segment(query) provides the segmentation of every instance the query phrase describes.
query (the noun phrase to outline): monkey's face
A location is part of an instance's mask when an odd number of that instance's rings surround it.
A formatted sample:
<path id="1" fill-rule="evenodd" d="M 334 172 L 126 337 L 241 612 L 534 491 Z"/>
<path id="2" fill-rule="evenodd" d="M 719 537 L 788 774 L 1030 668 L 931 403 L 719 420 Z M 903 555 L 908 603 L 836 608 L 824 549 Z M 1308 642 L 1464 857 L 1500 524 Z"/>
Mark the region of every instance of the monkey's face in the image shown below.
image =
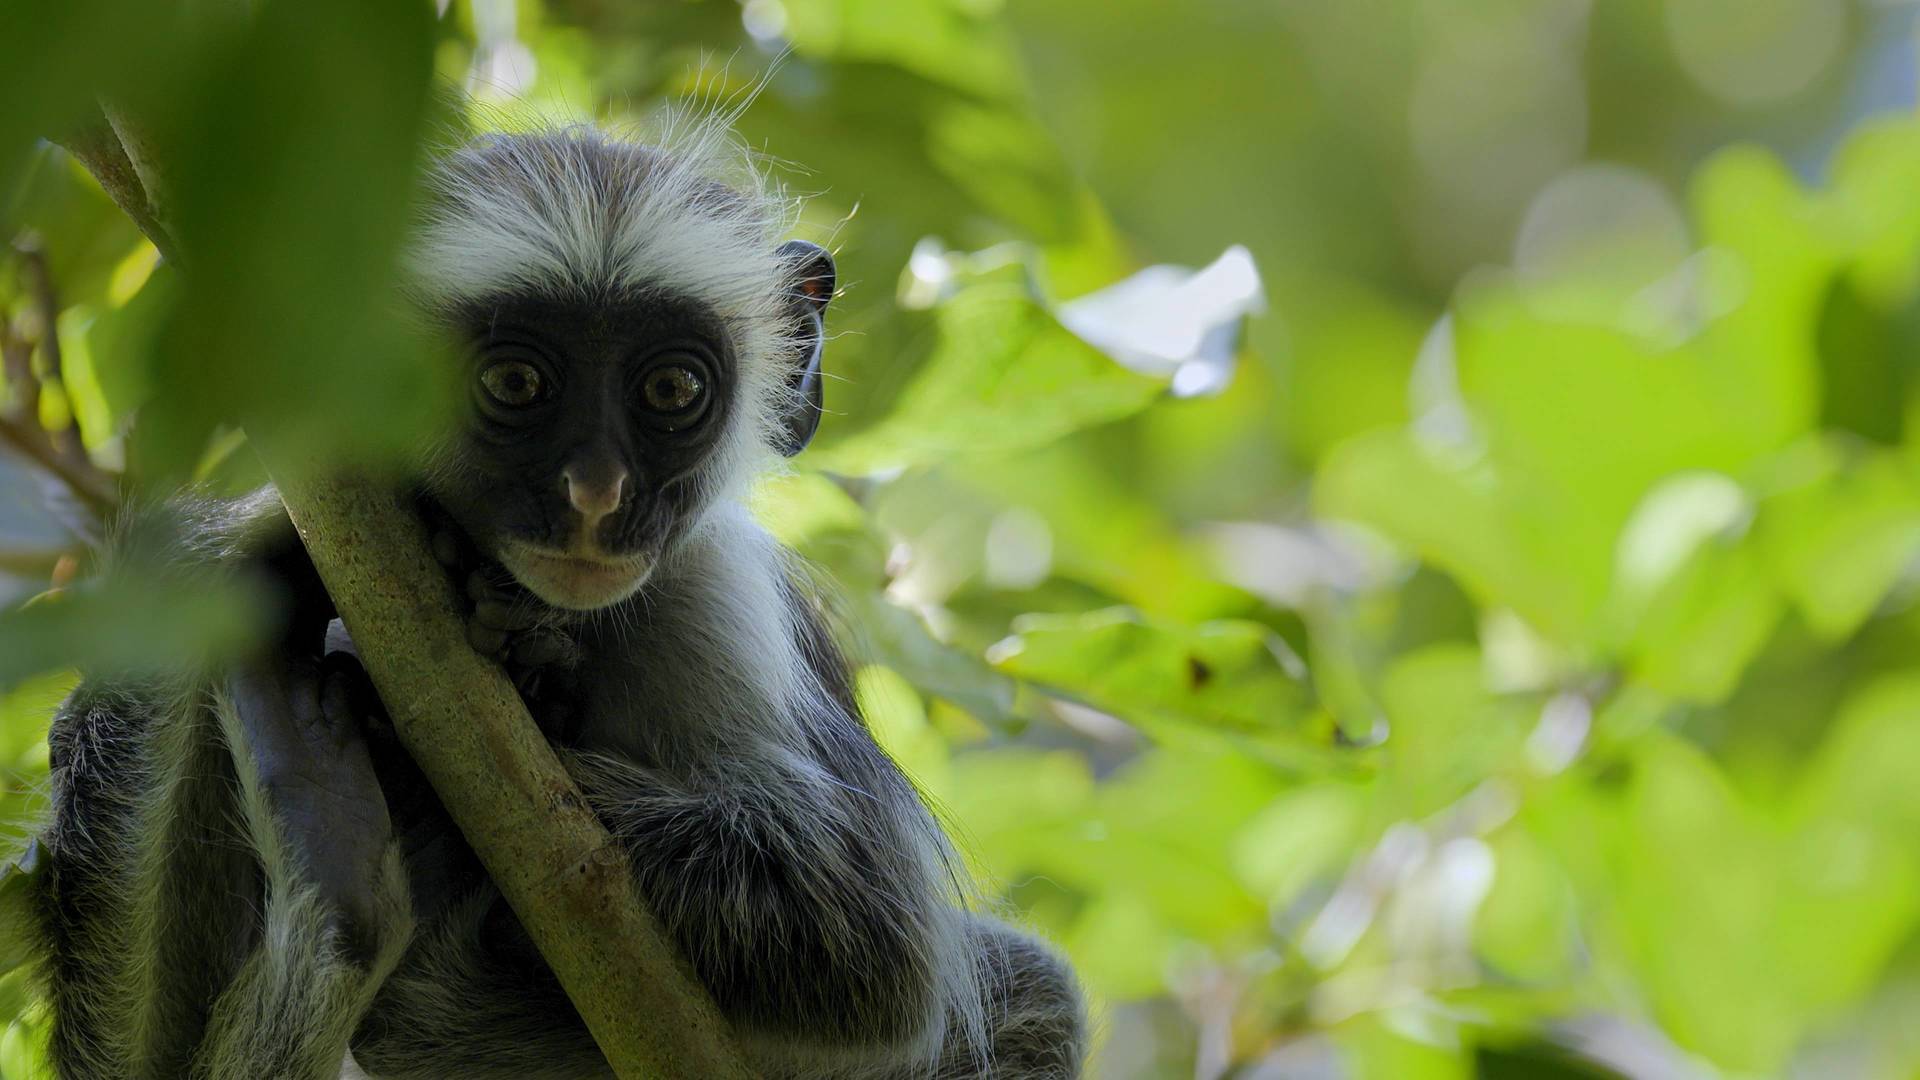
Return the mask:
<path id="1" fill-rule="evenodd" d="M 656 291 L 614 298 L 517 297 L 473 306 L 456 320 L 469 343 L 471 409 L 460 441 L 429 485 L 478 545 L 539 598 L 557 607 L 584 611 L 618 603 L 639 590 L 668 545 L 697 517 L 714 485 L 713 469 L 736 403 L 737 360 L 723 326 L 699 304 Z"/>

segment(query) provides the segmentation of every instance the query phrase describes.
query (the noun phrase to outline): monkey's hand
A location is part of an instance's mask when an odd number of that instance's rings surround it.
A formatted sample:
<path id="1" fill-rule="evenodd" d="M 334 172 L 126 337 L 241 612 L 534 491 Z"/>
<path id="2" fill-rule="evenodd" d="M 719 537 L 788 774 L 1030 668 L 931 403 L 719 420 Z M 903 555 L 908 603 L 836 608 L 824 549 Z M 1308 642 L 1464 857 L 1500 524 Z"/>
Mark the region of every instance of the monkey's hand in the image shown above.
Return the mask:
<path id="1" fill-rule="evenodd" d="M 427 515 L 434 557 L 448 570 L 466 603 L 468 641 L 478 652 L 501 663 L 539 725 L 550 738 L 564 743 L 570 737 L 577 712 L 575 671 L 580 660 L 580 648 L 573 635 L 555 611 L 516 582 L 504 568 L 482 556 L 454 523 L 430 509 Z"/>
<path id="2" fill-rule="evenodd" d="M 378 713 L 378 698 L 357 660 L 342 652 L 320 659 L 276 651 L 231 675 L 228 688 L 244 747 L 280 838 L 302 879 L 312 883 L 341 917 L 341 928 L 352 945 L 363 946 L 378 932 L 376 891 L 384 850 L 392 831 L 387 807 L 367 743 L 365 724 Z"/>

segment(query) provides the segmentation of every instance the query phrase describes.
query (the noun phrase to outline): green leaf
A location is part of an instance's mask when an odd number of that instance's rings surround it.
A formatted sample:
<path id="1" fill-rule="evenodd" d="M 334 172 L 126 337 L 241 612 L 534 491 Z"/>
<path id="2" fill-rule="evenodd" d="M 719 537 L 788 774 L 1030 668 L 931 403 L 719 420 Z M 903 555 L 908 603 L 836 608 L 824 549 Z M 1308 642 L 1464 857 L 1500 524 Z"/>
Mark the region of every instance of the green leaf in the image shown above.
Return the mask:
<path id="1" fill-rule="evenodd" d="M 1404 423 L 1408 418 L 1408 380 L 1426 327 L 1417 315 L 1387 297 L 1355 283 L 1304 273 L 1298 280 L 1275 281 L 1271 289 L 1278 311 L 1274 317 L 1256 322 L 1253 333 L 1256 345 L 1268 336 L 1281 340 L 1272 349 L 1280 354 L 1279 421 L 1290 446 L 1306 459 L 1320 459 L 1344 439 L 1373 429 Z"/>
<path id="2" fill-rule="evenodd" d="M 1024 286 L 990 281 L 966 288 L 936 310 L 938 345 L 889 413 L 874 426 L 811 455 L 813 465 L 842 473 L 867 475 L 979 455 L 1003 454 L 1046 444 L 1081 428 L 1138 412 L 1163 393 L 1162 382 L 1129 372 L 1063 328 Z"/>
<path id="3" fill-rule="evenodd" d="M 1655 739 L 1644 745 L 1607 849 L 1617 922 L 1629 958 L 1663 1025 L 1680 1044 L 1730 1068 L 1766 1074 L 1777 1070 L 1816 1021 L 1854 1002 L 1868 989 L 1920 909 L 1920 880 L 1912 860 L 1870 832 L 1840 824 L 1784 832 L 1746 806 L 1711 762 L 1677 739 Z"/>
<path id="4" fill-rule="evenodd" d="M 1232 841 L 1231 856 L 1237 878 L 1254 894 L 1266 900 L 1274 910 L 1283 910 L 1313 884 L 1336 877 L 1358 845 L 1369 799 L 1375 791 L 1351 784 L 1319 783 L 1286 793 L 1248 819 Z"/>
<path id="5" fill-rule="evenodd" d="M 941 736 L 929 724 L 926 710 L 916 689 L 897 673 L 875 664 L 861 668 L 855 675 L 854 688 L 860 712 L 881 747 L 918 787 L 937 799 L 944 799 L 951 788 L 948 748 Z"/>
<path id="6" fill-rule="evenodd" d="M 1417 818 L 1436 811 L 1460 798 L 1489 775 L 1496 775 L 1517 757 L 1539 704 L 1530 698 L 1499 698 L 1488 691 L 1480 651 L 1469 645 L 1445 642 L 1398 658 L 1382 680 L 1380 694 L 1389 724 L 1384 748 L 1387 758 L 1383 796 L 1407 817 Z"/>
<path id="7" fill-rule="evenodd" d="M 0 867 L 0 974 L 8 973 L 34 959 L 41 944 L 37 932 L 39 916 L 36 893 L 43 887 L 51 863 L 37 840 L 29 841 L 23 852 Z M 23 1002 L 16 999 L 9 1008 L 0 1004 L 0 1016 L 12 1016 L 18 1013 Z"/>
<path id="8" fill-rule="evenodd" d="M 193 24 L 173 6 L 129 0 L 21 0 L 0 6 L 0 100 L 9 103 L 0 113 L 0 192 L 10 192 L 37 139 L 64 135 L 98 119 L 99 97 L 140 100 L 140 90 L 150 95 L 178 65 L 189 66 L 193 60 L 186 29 Z"/>
<path id="9" fill-rule="evenodd" d="M 1784 606 L 1751 546 L 1744 544 L 1709 544 L 1698 549 L 1686 564 L 1649 604 L 1624 651 L 1635 680 L 1679 699 L 1709 703 L 1722 701 L 1733 692 L 1747 664 L 1756 656 L 1777 623 Z"/>
<path id="10" fill-rule="evenodd" d="M 50 671 L 24 680 L 0 697 L 0 768 L 20 769 L 44 766 L 44 741 L 47 728 L 54 711 L 79 682 L 79 672 L 70 670 Z"/>
<path id="11" fill-rule="evenodd" d="M 1571 551 L 1560 542 L 1573 534 L 1573 523 L 1557 520 L 1546 506 L 1525 503 L 1507 493 L 1503 480 L 1482 461 L 1424 444 L 1404 429 L 1364 435 L 1338 446 L 1323 464 L 1314 487 L 1315 511 L 1322 517 L 1358 522 L 1376 529 L 1453 575 L 1482 605 L 1511 607 L 1533 624 L 1565 640 L 1579 640 L 1597 580 L 1606 574 L 1612 551 Z"/>
<path id="12" fill-rule="evenodd" d="M 1770 575 L 1815 632 L 1834 642 L 1852 634 L 1873 613 L 1920 550 L 1920 493 L 1905 463 L 1887 453 L 1865 455 L 1850 461 L 1824 449 L 1811 464 L 1814 474 L 1768 498 L 1763 505 L 1757 533 Z"/>
<path id="13" fill-rule="evenodd" d="M 788 21 L 787 32 L 796 50 L 806 56 L 893 64 L 929 79 L 982 96 L 999 94 L 1016 85 L 1010 45 L 1000 24 L 969 11 L 968 5 L 950 0 L 790 0 L 785 5 Z"/>
<path id="14" fill-rule="evenodd" d="M 1001 671 L 1060 690 L 1122 717 L 1140 720 L 1193 722 L 1255 732 L 1287 731 L 1299 725 L 1305 694 L 1296 674 L 1288 670 L 1288 650 L 1268 627 L 1250 622 L 1216 621 L 1188 627 L 1146 622 L 1129 609 L 1117 608 L 1077 615 L 1032 615 L 1015 621 L 1015 634 L 995 647 L 990 657 Z"/>
<path id="15" fill-rule="evenodd" d="M 1477 955 L 1502 975 L 1542 987 L 1562 982 L 1574 975 L 1579 941 L 1578 911 L 1575 888 L 1550 849 L 1522 827 L 1508 827 L 1488 838 L 1494 857 L 1495 875 L 1492 887 L 1474 919 L 1474 946 Z"/>
<path id="16" fill-rule="evenodd" d="M 209 57 L 194 93 L 163 101 L 151 121 L 169 164 L 172 205 L 169 222 L 188 261 L 180 303 L 160 340 L 154 398 L 135 436 L 141 465 L 156 476 L 185 476 L 219 422 L 240 423 L 272 437 L 291 461 L 301 454 L 370 456 L 414 447 L 441 414 L 451 376 L 403 319 L 398 274 L 398 249 L 408 230 L 420 141 L 427 127 L 432 14 L 420 5 L 361 0 L 318 7 L 277 0 L 260 5 L 240 33 Z"/>
<path id="17" fill-rule="evenodd" d="M 1842 222 L 1852 249 L 1850 276 L 1860 290 L 1879 305 L 1893 307 L 1912 299 L 1920 285 L 1920 207 L 1909 195 L 1920 182 L 1920 124 L 1907 115 L 1872 118 L 1855 130 L 1838 150 L 1831 165 L 1831 198 L 1837 218 Z"/>
<path id="18" fill-rule="evenodd" d="M 1147 1000 L 1165 991 L 1168 966 L 1180 944 L 1180 937 L 1169 930 L 1152 901 L 1120 889 L 1103 892 L 1082 911 L 1062 942 L 1086 986 L 1108 1001 Z"/>
<path id="19" fill-rule="evenodd" d="M 95 583 L 47 595 L 19 610 L 0 612 L 0 689 L 10 688 L 26 678 L 59 669 L 77 668 L 96 673 L 156 674 L 189 670 L 236 653 L 257 640 L 264 622 L 264 598 L 240 585 L 165 579 L 156 574 L 125 573 L 106 583 Z"/>
<path id="20" fill-rule="evenodd" d="M 1008 747 L 974 751 L 957 756 L 953 762 L 953 790 L 946 808 L 961 850 L 972 858 L 990 880 L 1004 883 L 1045 868 L 1049 874 L 1057 871 L 1065 845 L 1085 843 L 1084 820 L 1094 792 L 1094 781 L 1085 758 L 1069 750 L 1043 751 Z M 1084 883 L 1097 890 L 1097 880 Z"/>

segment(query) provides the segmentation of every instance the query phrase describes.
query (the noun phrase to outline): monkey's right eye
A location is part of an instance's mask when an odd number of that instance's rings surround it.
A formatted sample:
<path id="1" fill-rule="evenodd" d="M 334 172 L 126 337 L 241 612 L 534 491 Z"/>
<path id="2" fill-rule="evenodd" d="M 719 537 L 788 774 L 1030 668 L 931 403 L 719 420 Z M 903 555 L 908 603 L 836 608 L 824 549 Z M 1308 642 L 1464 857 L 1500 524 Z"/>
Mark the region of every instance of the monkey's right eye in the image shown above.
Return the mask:
<path id="1" fill-rule="evenodd" d="M 546 387 L 540 371 L 531 364 L 522 361 L 508 360 L 494 363 L 485 368 L 480 377 L 487 394 L 497 403 L 513 408 L 525 407 L 536 403 L 545 397 Z"/>

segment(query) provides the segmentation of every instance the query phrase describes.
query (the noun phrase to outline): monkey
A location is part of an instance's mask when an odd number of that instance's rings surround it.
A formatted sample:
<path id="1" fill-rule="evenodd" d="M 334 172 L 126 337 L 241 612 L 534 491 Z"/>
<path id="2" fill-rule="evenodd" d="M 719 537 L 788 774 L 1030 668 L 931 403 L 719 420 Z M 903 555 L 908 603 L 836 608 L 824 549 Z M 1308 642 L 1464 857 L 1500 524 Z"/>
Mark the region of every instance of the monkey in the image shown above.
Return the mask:
<path id="1" fill-rule="evenodd" d="M 404 268 L 407 308 L 459 343 L 462 420 L 423 446 L 411 489 L 464 603 L 470 642 L 504 665 L 533 717 L 627 857 L 640 892 L 720 1011 L 755 1073 L 773 1078 L 1063 1080 L 1079 1075 L 1089 1030 L 1077 978 L 1054 948 L 969 901 L 963 864 L 926 802 L 865 728 L 843 658 L 806 569 L 755 521 L 745 502 L 753 481 L 809 443 L 822 415 L 824 318 L 837 286 L 831 254 L 785 234 L 791 206 L 719 122 L 652 143 L 622 140 L 591 126 L 476 137 L 437 157 Z M 238 499 L 181 498 L 165 573 L 259 584 L 281 600 L 273 631 L 243 658 L 161 675 L 87 675 L 50 725 L 52 810 L 35 840 L 45 864 L 32 897 L 54 1068 L 62 1077 L 597 1079 L 611 1074 L 567 997 L 405 753 L 272 487 Z"/>

